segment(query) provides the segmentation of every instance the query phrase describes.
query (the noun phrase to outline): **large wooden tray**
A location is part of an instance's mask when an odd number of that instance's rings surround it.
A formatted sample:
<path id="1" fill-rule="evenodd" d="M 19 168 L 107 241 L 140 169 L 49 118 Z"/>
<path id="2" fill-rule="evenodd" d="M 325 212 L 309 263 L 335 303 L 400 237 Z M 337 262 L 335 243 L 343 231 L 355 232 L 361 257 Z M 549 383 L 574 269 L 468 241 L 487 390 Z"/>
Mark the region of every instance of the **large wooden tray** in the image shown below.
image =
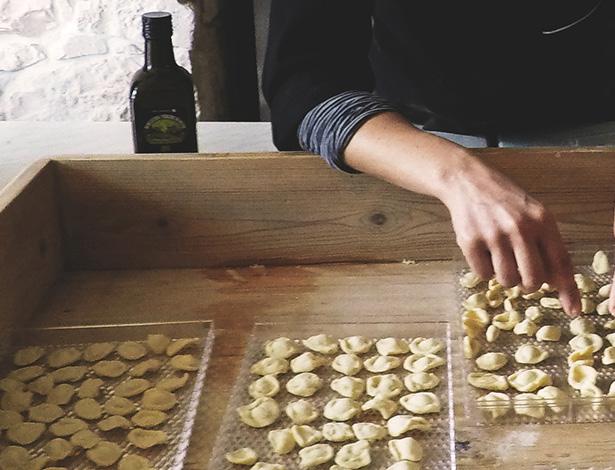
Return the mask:
<path id="1" fill-rule="evenodd" d="M 446 209 L 435 200 L 405 192 L 365 176 L 345 176 L 329 170 L 317 157 L 298 154 L 229 155 L 74 158 L 60 158 L 36 163 L 0 194 L 0 325 L 2 329 L 26 322 L 36 326 L 214 319 L 216 323 L 216 342 L 188 459 L 188 468 L 201 469 L 208 459 L 247 338 L 255 320 L 388 321 L 405 318 L 443 320 L 454 306 L 453 268 L 450 259 L 457 253 Z M 543 202 L 558 215 L 565 238 L 572 244 L 611 242 L 615 151 L 604 149 L 565 150 L 561 149 L 493 149 L 479 152 L 486 162 L 504 171 Z M 463 410 L 458 411 L 458 468 L 477 469 L 611 468 L 615 458 L 611 424 L 475 428 L 463 425 Z"/>

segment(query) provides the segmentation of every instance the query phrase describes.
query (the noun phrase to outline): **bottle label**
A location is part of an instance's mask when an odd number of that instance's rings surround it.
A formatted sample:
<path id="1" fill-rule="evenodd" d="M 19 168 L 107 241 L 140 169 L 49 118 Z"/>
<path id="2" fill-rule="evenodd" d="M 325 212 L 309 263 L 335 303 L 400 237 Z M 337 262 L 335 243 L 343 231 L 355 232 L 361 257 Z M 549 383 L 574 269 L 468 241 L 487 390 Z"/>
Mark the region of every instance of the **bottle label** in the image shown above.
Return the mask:
<path id="1" fill-rule="evenodd" d="M 153 145 L 166 145 L 182 143 L 185 140 L 187 127 L 184 121 L 176 115 L 166 113 L 164 114 L 158 114 L 150 118 L 144 125 L 144 136 L 147 143 Z"/>

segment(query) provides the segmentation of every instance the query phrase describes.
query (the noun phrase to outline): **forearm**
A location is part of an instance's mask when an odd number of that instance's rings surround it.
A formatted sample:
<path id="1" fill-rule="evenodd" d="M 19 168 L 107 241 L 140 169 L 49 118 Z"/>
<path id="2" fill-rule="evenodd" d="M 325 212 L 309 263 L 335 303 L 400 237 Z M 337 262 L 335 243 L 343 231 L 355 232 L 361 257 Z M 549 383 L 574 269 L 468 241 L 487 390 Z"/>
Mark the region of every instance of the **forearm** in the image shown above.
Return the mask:
<path id="1" fill-rule="evenodd" d="M 480 162 L 471 156 L 467 149 L 449 141 L 423 131 L 413 126 L 400 114 L 393 112 L 385 112 L 373 116 L 358 129 L 346 147 L 343 156 L 346 164 L 362 172 L 372 175 L 409 190 L 433 196 L 445 201 L 450 183 L 458 178 L 460 173 L 465 173 L 470 166 L 481 166 Z"/>

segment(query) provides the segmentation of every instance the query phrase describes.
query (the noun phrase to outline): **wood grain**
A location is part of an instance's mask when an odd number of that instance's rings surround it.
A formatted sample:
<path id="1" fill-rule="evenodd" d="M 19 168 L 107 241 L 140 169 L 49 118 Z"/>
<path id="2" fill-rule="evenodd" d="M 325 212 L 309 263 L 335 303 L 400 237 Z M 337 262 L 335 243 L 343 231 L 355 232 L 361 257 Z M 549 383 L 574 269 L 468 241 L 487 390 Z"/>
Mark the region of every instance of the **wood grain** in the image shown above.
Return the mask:
<path id="1" fill-rule="evenodd" d="M 253 155 L 214 155 L 168 159 L 156 158 L 63 159 L 57 161 L 70 267 L 76 269 L 125 269 L 274 264 L 338 262 L 384 262 L 404 259 L 431 260 L 452 258 L 457 252 L 447 210 L 442 204 L 431 198 L 405 191 L 364 175 L 350 176 L 331 171 L 318 157 L 301 154 L 257 154 Z M 580 243 L 599 242 L 610 239 L 615 171 L 615 152 L 606 150 L 506 149 L 484 149 L 479 153 L 485 161 L 504 172 L 548 206 L 558 216 L 565 239 Z"/>
<path id="2" fill-rule="evenodd" d="M 444 320 L 454 307 L 453 265 L 447 262 L 410 265 L 396 264 L 292 266 L 219 269 L 76 272 L 68 274 L 51 299 L 36 317 L 36 324 L 48 326 L 142 321 L 215 319 L 216 339 L 188 458 L 187 469 L 202 469 L 209 458 L 254 320 L 290 322 L 348 322 L 350 335 L 353 322 Z M 589 468 L 606 470 L 613 463 L 612 423 L 569 425 L 470 427 L 457 428 L 458 469 L 485 469 L 526 470 Z"/>
<path id="3" fill-rule="evenodd" d="M 23 321 L 28 319 L 36 307 L 40 304 L 59 277 L 63 263 L 62 246 L 53 168 L 48 161 L 41 161 L 34 165 L 19 176 L 0 195 L 0 332 L 5 333 L 7 327 L 13 325 L 18 320 Z"/>

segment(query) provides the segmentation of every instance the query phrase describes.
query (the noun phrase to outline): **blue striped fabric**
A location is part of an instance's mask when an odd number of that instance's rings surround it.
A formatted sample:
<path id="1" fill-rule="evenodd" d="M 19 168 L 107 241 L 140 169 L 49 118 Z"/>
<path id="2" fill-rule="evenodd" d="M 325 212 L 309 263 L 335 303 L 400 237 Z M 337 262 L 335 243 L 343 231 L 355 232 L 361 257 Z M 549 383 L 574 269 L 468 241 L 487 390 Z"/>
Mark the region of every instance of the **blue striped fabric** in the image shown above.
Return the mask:
<path id="1" fill-rule="evenodd" d="M 298 139 L 301 146 L 304 150 L 320 154 L 331 167 L 346 173 L 360 173 L 344 163 L 342 155 L 346 146 L 360 125 L 369 117 L 385 111 L 395 111 L 395 107 L 385 100 L 369 92 L 361 91 L 347 91 L 332 97 L 318 105 L 306 114 L 298 129 Z"/>

